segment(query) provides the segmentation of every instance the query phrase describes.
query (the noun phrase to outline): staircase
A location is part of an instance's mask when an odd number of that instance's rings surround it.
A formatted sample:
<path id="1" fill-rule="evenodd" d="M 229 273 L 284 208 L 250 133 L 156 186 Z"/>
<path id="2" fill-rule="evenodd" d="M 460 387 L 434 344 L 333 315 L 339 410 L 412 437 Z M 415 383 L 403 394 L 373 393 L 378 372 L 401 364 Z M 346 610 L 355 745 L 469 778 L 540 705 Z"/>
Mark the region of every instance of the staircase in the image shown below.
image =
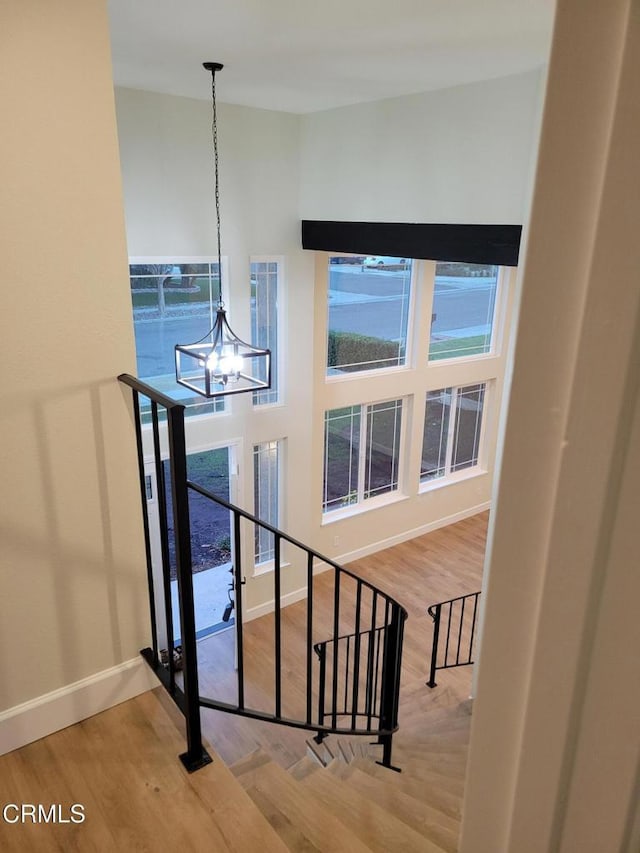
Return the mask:
<path id="1" fill-rule="evenodd" d="M 394 759 L 403 768 L 400 774 L 378 764 L 381 748 L 362 738 L 350 738 L 331 735 L 320 746 L 310 741 L 308 754 L 286 769 L 261 748 L 231 765 L 231 771 L 289 850 L 334 853 L 338 851 L 378 851 L 382 853 L 397 851 L 421 851 L 425 853 L 455 853 L 457 846 L 471 714 L 470 701 L 460 701 L 460 692 L 444 687 L 438 693 L 416 691 L 412 699 L 402 705 L 401 726 L 394 745 Z"/>

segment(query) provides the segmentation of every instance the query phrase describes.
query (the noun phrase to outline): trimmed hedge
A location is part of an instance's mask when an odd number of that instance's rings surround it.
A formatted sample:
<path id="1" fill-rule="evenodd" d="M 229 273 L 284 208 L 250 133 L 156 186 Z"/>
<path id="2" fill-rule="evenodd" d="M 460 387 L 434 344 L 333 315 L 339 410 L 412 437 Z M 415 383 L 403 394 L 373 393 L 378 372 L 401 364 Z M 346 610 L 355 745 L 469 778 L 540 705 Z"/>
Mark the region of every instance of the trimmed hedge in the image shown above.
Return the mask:
<path id="1" fill-rule="evenodd" d="M 371 365 L 371 368 L 397 365 L 403 357 L 403 349 L 400 343 L 355 333 L 329 330 L 328 339 L 328 368 L 336 367 L 342 371 L 349 372 L 363 369 L 363 365 Z"/>

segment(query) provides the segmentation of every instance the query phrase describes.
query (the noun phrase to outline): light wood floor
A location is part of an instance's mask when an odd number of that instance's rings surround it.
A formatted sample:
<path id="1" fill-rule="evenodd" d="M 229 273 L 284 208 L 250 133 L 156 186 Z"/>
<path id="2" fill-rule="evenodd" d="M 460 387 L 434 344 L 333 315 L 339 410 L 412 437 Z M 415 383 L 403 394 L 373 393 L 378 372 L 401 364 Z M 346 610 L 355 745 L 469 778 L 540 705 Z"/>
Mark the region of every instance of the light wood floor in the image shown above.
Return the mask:
<path id="1" fill-rule="evenodd" d="M 488 513 L 483 513 L 349 564 L 348 569 L 398 600 L 408 611 L 404 643 L 400 714 L 401 727 L 403 697 L 409 699 L 415 690 L 428 694 L 425 684 L 432 637 L 432 621 L 426 612 L 428 605 L 480 590 L 486 541 Z M 254 721 L 203 709 L 203 733 L 226 762 L 233 763 L 257 748 L 264 748 L 284 767 L 290 766 L 303 754 L 308 732 Z M 270 660 L 273 645 L 273 617 L 267 616 L 246 624 L 244 636 L 247 703 L 266 711 L 273 711 L 273 666 Z M 299 650 L 305 647 L 306 602 L 299 602 L 283 610 L 283 708 L 299 719 L 304 715 L 304 659 Z M 227 631 L 199 642 L 200 695 L 236 702 L 236 678 L 233 666 L 233 632 Z M 314 587 L 314 617 L 318 638 L 331 636 L 331 616 L 333 605 L 333 581 L 331 571 L 315 577 Z M 445 683 L 458 686 L 468 696 L 470 669 L 448 670 Z M 342 589 L 347 598 L 350 590 Z"/>
<path id="2" fill-rule="evenodd" d="M 214 764 L 189 776 L 176 757 L 184 748 L 182 717 L 161 688 L 0 758 L 0 803 L 61 804 L 66 811 L 73 802 L 85 805 L 86 820 L 83 824 L 10 825 L 0 820 L 0 849 L 20 853 L 59 851 L 248 851 L 283 851 L 285 846 L 218 755 L 231 764 L 261 746 L 284 767 L 296 763 L 304 753 L 305 733 L 209 711 L 203 712 L 203 731 L 216 752 Z M 438 704 L 447 693 L 459 700 L 469 693 L 470 667 L 445 673 L 436 692 L 424 686 L 432 624 L 425 611 L 429 604 L 480 589 L 488 515 L 483 514 L 355 562 L 348 567 L 396 597 L 409 611 L 405 643 L 399 731 L 395 738 L 396 753 L 405 761 L 411 760 L 402 735 L 403 712 L 414 735 L 421 719 L 415 718 L 416 696 L 421 708 L 437 720 Z M 211 639 L 200 644 L 201 693 L 206 694 L 207 679 L 220 680 L 215 668 L 222 659 Z M 253 651 L 259 667 L 263 660 L 259 642 L 272 631 L 268 617 L 251 623 Z M 287 627 L 293 634 L 304 627 L 302 604 L 287 608 Z M 295 654 L 287 659 L 286 683 L 294 684 L 302 661 Z"/>

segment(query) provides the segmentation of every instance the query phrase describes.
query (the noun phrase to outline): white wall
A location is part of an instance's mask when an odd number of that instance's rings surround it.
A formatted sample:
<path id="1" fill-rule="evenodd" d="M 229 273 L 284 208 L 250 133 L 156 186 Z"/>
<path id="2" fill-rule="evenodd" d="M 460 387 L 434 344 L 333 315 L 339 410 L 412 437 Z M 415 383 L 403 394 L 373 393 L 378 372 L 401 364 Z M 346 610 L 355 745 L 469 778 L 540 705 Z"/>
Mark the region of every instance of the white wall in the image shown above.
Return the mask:
<path id="1" fill-rule="evenodd" d="M 524 220 L 530 171 L 536 147 L 538 117 L 543 75 L 538 71 L 485 82 L 304 115 L 302 126 L 301 218 L 332 220 L 521 224 Z"/>
<path id="2" fill-rule="evenodd" d="M 1 578 L 0 613 L 0 711 L 114 667 L 137 656 L 147 634 L 147 601 L 133 430 L 127 399 L 114 377 L 135 365 L 106 8 L 99 0 L 67 0 L 59 3 L 14 1 L 3 4 L 3 37 L 0 95 L 3 105 L 3 128 L 0 139 L 3 202 L 0 208 L 0 232 L 3 236 L 3 285 L 0 295 L 0 339 L 2 350 L 2 407 L 0 449 L 2 496 L 0 503 Z"/>

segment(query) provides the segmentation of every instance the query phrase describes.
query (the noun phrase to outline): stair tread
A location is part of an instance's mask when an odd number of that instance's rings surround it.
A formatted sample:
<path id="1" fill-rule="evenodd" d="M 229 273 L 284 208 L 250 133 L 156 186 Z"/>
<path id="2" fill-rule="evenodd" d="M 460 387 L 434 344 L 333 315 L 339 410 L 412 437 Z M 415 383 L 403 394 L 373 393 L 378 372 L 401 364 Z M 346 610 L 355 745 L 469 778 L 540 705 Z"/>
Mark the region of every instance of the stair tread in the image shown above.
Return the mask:
<path id="1" fill-rule="evenodd" d="M 385 781 L 390 785 L 394 785 L 419 801 L 428 803 L 440 811 L 455 819 L 459 819 L 461 814 L 462 797 L 444 790 L 432 781 L 421 779 L 418 774 L 409 776 L 405 773 L 397 773 L 372 762 L 364 762 L 357 765 L 359 769 Z"/>
<path id="2" fill-rule="evenodd" d="M 329 809 L 323 806 L 305 785 L 318 774 L 312 774 L 300 783 L 278 765 L 271 762 L 254 769 L 241 777 L 248 793 L 268 821 L 291 850 L 319 851 L 325 853 L 367 853 L 368 849 L 357 836 Z M 319 773 L 325 772 L 320 768 Z"/>
<path id="3" fill-rule="evenodd" d="M 303 756 L 301 759 L 289 768 L 289 772 L 294 779 L 300 780 L 306 776 L 321 769 L 321 766 L 318 761 L 308 756 Z"/>
<path id="4" fill-rule="evenodd" d="M 234 762 L 229 768 L 233 774 L 237 777 L 258 767 L 272 760 L 268 754 L 263 749 L 258 749 L 238 761 Z"/>
<path id="5" fill-rule="evenodd" d="M 393 785 L 388 785 L 382 780 L 361 770 L 357 766 L 350 769 L 349 782 L 359 791 L 381 807 L 386 809 L 420 833 L 427 836 L 449 853 L 456 851 L 459 828 L 459 821 L 440 811 L 427 803 L 420 801 Z"/>
<path id="6" fill-rule="evenodd" d="M 200 821 L 191 817 L 194 806 L 187 792 L 192 791 L 209 814 L 211 823 L 206 829 L 209 844 L 227 850 L 259 849 L 264 853 L 287 853 L 282 841 L 223 761 L 219 760 L 214 750 L 204 741 L 204 745 L 214 759 L 212 763 L 187 776 L 188 786 L 185 790 L 183 770 L 175 758 L 170 758 L 183 744 L 180 729 L 184 725 L 182 715 L 162 687 L 141 695 L 134 700 L 135 706 L 125 703 L 119 708 L 139 707 L 145 710 L 146 731 L 153 731 L 161 745 L 161 754 L 166 764 L 161 777 L 156 777 L 156 783 L 164 792 L 170 789 L 173 807 L 180 800 L 180 813 L 188 826 L 196 831 Z M 160 820 L 170 817 L 165 830 L 168 848 L 172 848 L 173 840 L 170 834 L 175 825 L 166 810 L 157 813 Z M 192 845 L 199 850 L 204 839 L 186 838 L 182 826 L 178 831 L 187 848 Z M 145 773 L 138 763 L 132 766 L 132 773 Z"/>
<path id="7" fill-rule="evenodd" d="M 423 851 L 423 853 L 442 853 L 442 847 L 385 809 L 380 809 L 375 802 L 351 785 L 325 770 L 304 779 L 302 785 L 313 791 L 322 802 L 329 807 L 332 813 L 366 844 L 368 849 L 385 853 L 393 849 L 408 851 Z"/>

